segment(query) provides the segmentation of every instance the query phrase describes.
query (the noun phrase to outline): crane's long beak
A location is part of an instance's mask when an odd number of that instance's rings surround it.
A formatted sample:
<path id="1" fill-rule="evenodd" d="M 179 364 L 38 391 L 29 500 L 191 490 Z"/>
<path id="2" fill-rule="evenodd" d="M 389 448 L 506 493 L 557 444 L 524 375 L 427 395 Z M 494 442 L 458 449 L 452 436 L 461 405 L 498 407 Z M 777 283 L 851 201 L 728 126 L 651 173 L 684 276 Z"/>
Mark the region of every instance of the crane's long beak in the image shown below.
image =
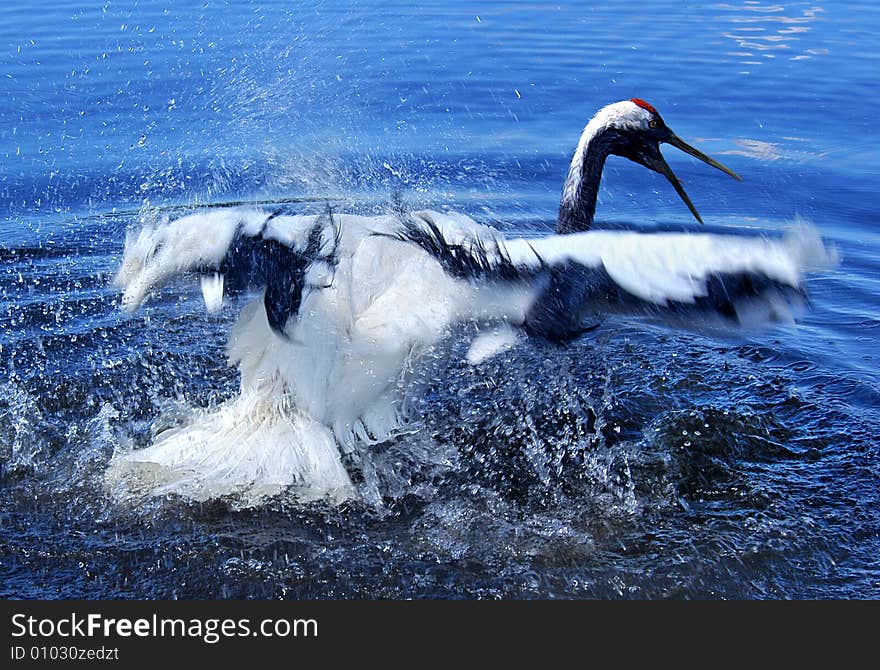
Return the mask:
<path id="1" fill-rule="evenodd" d="M 743 179 L 736 173 L 719 162 L 713 159 L 685 142 L 671 132 L 666 142 L 671 145 L 700 160 L 705 163 L 722 171 L 739 181 Z"/>
<path id="2" fill-rule="evenodd" d="M 703 225 L 703 221 L 684 189 L 680 181 L 666 162 L 656 145 L 640 156 L 649 168 L 665 176 L 673 186 L 692 214 L 699 223 Z M 685 142 L 673 133 L 670 132 L 668 138 L 663 141 L 677 148 L 711 166 L 722 171 L 736 179 L 742 181 L 741 177 L 733 171 Z"/>

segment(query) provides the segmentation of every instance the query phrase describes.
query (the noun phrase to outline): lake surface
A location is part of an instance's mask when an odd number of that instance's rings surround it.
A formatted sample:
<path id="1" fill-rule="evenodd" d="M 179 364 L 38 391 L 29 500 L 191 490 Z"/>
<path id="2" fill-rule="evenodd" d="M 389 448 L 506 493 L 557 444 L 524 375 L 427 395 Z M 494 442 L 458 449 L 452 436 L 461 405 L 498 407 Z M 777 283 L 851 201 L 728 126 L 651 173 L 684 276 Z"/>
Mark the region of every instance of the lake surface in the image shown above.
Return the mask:
<path id="1" fill-rule="evenodd" d="M 586 3 L 424 2 L 212 2 L 189 5 L 149 0 L 82 8 L 78 2 L 0 7 L 0 558 L 0 596 L 32 598 L 496 597 L 703 598 L 879 598 L 880 544 L 880 236 L 877 189 L 880 161 L 876 106 L 880 9 L 872 2 Z M 530 344 L 471 368 L 455 335 L 424 365 L 410 402 L 419 432 L 376 447 L 374 466 L 384 500 L 333 507 L 281 499 L 241 511 L 224 500 L 200 505 L 169 497 L 125 505 L 107 498 L 102 482 L 107 460 L 120 445 L 140 445 L 195 407 L 213 407 L 236 394 L 238 374 L 224 363 L 224 342 L 239 305 L 207 317 L 191 282 L 172 287 L 134 316 L 123 316 L 112 280 L 128 228 L 199 205 L 288 198 L 293 211 L 383 211 L 394 192 L 412 206 L 456 209 L 508 232 L 535 234 L 551 230 L 568 161 L 583 126 L 599 107 L 632 96 L 652 102 L 675 132 L 744 176 L 741 184 L 667 146 L 665 153 L 712 232 L 777 235 L 799 216 L 813 223 L 840 251 L 840 267 L 808 279 L 811 307 L 795 328 L 706 336 L 615 318 L 564 348 Z M 611 158 L 603 180 L 596 227 L 697 230 L 697 225 L 664 179 L 622 159 Z"/>

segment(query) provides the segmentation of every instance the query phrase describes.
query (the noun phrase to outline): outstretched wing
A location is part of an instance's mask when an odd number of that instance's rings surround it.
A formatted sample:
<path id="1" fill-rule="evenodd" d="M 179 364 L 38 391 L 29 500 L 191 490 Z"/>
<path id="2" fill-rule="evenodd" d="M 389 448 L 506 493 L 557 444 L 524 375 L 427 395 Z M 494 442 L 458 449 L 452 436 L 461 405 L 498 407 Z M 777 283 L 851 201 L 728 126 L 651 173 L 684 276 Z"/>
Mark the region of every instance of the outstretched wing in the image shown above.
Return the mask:
<path id="1" fill-rule="evenodd" d="M 406 341 L 418 329 L 414 324 L 437 320 L 438 308 L 445 315 L 431 332 L 461 319 L 496 320 L 523 327 L 528 333 L 555 341 L 572 339 L 606 313 L 642 314 L 687 325 L 702 325 L 713 321 L 747 326 L 776 321 L 789 321 L 804 302 L 804 273 L 833 263 L 833 252 L 825 248 L 815 231 L 804 226 L 781 239 L 729 235 L 595 231 L 533 239 L 510 239 L 461 215 L 418 212 L 402 216 L 346 217 L 345 255 L 359 254 L 348 279 L 353 294 L 367 293 L 368 300 L 355 310 L 360 323 L 379 320 Z M 320 216 L 293 216 L 253 209 L 234 209 L 193 214 L 130 234 L 116 282 L 124 288 L 123 305 L 133 311 L 149 291 L 181 273 L 196 273 L 202 276 L 202 291 L 209 309 L 219 307 L 224 295 L 252 286 L 265 289 L 263 298 L 270 327 L 283 336 L 289 319 L 297 314 L 306 292 L 334 277 L 343 233 L 330 212 Z M 438 263 L 449 286 L 421 268 L 430 259 Z M 453 287 L 471 284 L 474 290 L 460 291 Z"/>
<path id="2" fill-rule="evenodd" d="M 804 226 L 781 239 L 727 235 L 612 231 L 595 231 L 537 239 L 471 238 L 448 234 L 431 216 L 415 215 L 403 220 L 395 237 L 419 245 L 439 263 L 449 275 L 470 282 L 530 283 L 536 288 L 535 299 L 522 324 L 529 333 L 557 341 L 565 341 L 583 332 L 591 320 L 610 312 L 647 315 L 685 323 L 697 316 L 748 326 L 769 322 L 790 321 L 805 299 L 803 279 L 805 273 L 834 263 L 834 251 L 825 248 L 815 230 Z"/>
<path id="3" fill-rule="evenodd" d="M 265 288 L 264 302 L 270 326 L 281 335 L 288 320 L 298 312 L 308 281 L 309 270 L 323 264 L 331 272 L 337 261 L 336 251 L 339 241 L 339 232 L 330 211 L 320 216 L 288 216 L 256 209 L 234 209 L 196 213 L 148 227 L 127 236 L 121 266 L 115 278 L 116 285 L 123 289 L 123 307 L 129 311 L 137 309 L 151 290 L 163 285 L 177 275 L 192 273 L 200 275 L 203 295 L 210 311 L 219 309 L 224 295 L 236 293 L 251 287 Z"/>

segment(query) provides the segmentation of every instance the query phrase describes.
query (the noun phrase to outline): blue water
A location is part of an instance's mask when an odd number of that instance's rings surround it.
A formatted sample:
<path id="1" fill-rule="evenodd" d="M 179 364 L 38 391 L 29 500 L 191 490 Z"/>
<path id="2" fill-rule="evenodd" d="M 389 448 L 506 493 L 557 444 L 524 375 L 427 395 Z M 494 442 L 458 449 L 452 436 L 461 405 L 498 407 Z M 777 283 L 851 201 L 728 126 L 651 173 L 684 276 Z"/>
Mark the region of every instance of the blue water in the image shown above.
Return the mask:
<path id="1" fill-rule="evenodd" d="M 579 3 L 435 2 L 163 2 L 148 0 L 82 8 L 82 3 L 3 4 L 0 16 L 0 367 L 0 595 L 6 597 L 653 597 L 825 598 L 880 597 L 880 374 L 880 241 L 876 196 L 880 159 L 876 114 L 878 5 L 865 0 L 849 3 L 741 1 L 697 6 L 679 2 Z M 293 199 L 296 210 L 381 211 L 394 191 L 412 205 L 455 208 L 508 231 L 550 230 L 567 164 L 583 124 L 601 105 L 636 96 L 650 101 L 678 134 L 745 176 L 740 184 L 668 147 L 665 152 L 711 231 L 777 233 L 797 216 L 810 220 L 840 250 L 841 266 L 807 282 L 813 304 L 797 328 L 713 337 L 615 319 L 564 349 L 529 346 L 474 370 L 449 357 L 429 363 L 415 406 L 422 425 L 419 436 L 376 448 L 384 505 L 302 506 L 281 500 L 250 512 L 171 499 L 121 507 L 105 500 L 100 475 L 116 445 L 143 442 L 185 406 L 216 404 L 236 392 L 236 373 L 222 363 L 223 339 L 235 312 L 206 318 L 185 286 L 135 317 L 122 317 L 111 285 L 126 229 L 174 208 L 246 200 Z M 599 226 L 697 229 L 664 178 L 614 157 L 606 168 L 597 215 Z"/>

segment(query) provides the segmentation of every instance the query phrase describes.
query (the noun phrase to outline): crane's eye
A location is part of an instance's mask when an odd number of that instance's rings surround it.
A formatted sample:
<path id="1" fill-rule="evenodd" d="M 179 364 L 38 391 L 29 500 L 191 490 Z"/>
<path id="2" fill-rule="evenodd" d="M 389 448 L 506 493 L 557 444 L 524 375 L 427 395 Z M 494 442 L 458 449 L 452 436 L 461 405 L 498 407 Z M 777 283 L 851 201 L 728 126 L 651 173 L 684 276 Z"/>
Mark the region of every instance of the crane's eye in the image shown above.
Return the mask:
<path id="1" fill-rule="evenodd" d="M 649 122 L 649 127 L 653 129 L 657 128 L 659 126 L 659 122 L 655 119 L 651 119 Z"/>

